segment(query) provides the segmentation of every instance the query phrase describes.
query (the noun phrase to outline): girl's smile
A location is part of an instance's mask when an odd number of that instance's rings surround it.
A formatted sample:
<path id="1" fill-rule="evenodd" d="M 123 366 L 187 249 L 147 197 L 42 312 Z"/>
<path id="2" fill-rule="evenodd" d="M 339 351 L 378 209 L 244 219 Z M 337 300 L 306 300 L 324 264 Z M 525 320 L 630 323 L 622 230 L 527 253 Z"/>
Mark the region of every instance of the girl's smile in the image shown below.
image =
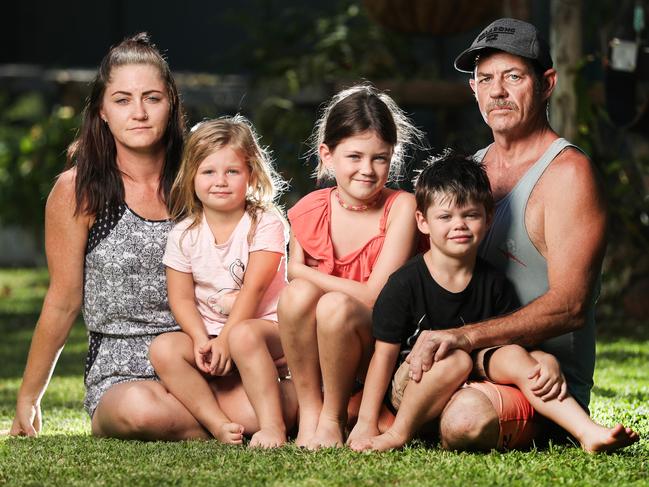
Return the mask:
<path id="1" fill-rule="evenodd" d="M 379 137 L 375 131 L 368 131 L 345 138 L 331 151 L 324 143 L 320 149 L 321 158 L 328 169 L 334 173 L 340 197 L 347 205 L 361 205 L 375 199 L 387 182 L 391 159 L 393 150 L 392 146 Z"/>

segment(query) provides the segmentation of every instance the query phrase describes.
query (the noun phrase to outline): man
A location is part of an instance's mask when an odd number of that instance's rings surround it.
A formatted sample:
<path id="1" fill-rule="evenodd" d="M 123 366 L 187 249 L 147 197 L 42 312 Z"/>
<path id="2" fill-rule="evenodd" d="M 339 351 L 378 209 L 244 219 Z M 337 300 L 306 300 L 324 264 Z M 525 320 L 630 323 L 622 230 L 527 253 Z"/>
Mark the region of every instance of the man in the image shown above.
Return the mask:
<path id="1" fill-rule="evenodd" d="M 548 45 L 531 24 L 513 19 L 499 19 L 488 26 L 455 61 L 456 70 L 473 74 L 470 83 L 483 118 L 492 131 L 495 142 L 475 155 L 485 163 L 497 206 L 492 226 L 481 248 L 481 255 L 505 273 L 513 283 L 524 306 L 512 314 L 455 329 L 422 332 L 408 358 L 411 380 L 419 381 L 423 373 L 452 350 L 459 348 L 468 352 L 504 344 L 534 345 L 557 357 L 567 380 L 569 391 L 587 412 L 595 360 L 594 306 L 605 248 L 606 215 L 604 199 L 589 159 L 577 148 L 558 136 L 550 127 L 547 117 L 547 106 L 557 80 Z M 475 387 L 462 387 L 449 401 L 440 419 L 440 437 L 444 447 L 456 449 L 487 449 L 521 444 L 521 438 L 533 439 L 533 410 L 516 388 L 480 382 Z M 611 445 L 632 433 L 619 425 L 611 430 Z M 556 398 L 559 390 L 547 390 L 542 393 Z"/>

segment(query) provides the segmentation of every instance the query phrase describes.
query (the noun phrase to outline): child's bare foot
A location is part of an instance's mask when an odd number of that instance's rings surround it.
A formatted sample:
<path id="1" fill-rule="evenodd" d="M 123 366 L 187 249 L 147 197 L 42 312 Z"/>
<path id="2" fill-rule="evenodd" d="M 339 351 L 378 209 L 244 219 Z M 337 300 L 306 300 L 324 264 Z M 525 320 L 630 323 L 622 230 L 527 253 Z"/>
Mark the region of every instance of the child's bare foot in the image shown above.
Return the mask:
<path id="1" fill-rule="evenodd" d="M 315 450 L 322 448 L 335 447 L 342 447 L 344 444 L 344 427 L 346 420 L 341 423 L 335 420 L 326 419 L 321 417 L 314 435 L 307 446 L 308 449 Z"/>
<path id="2" fill-rule="evenodd" d="M 630 428 L 625 428 L 622 424 L 618 424 L 612 428 L 608 428 L 601 426 L 597 430 L 587 436 L 586 440 L 582 442 L 582 447 L 585 451 L 593 453 L 614 451 L 623 448 L 632 444 L 639 440 L 639 435 Z"/>
<path id="3" fill-rule="evenodd" d="M 233 423 L 225 422 L 220 425 L 214 435 L 217 440 L 225 444 L 243 444 L 243 439 L 244 427 L 237 423 Z"/>
<path id="4" fill-rule="evenodd" d="M 362 451 L 385 451 L 400 448 L 407 442 L 407 438 L 398 434 L 392 429 L 388 429 L 385 433 L 362 441 L 354 442 L 351 446 L 352 449 L 359 452 Z"/>
<path id="5" fill-rule="evenodd" d="M 266 427 L 268 428 L 263 428 L 256 432 L 251 438 L 249 445 L 249 447 L 268 448 L 272 448 L 279 447 L 285 444 L 287 440 L 286 437 L 286 433 L 284 429 L 279 427 Z"/>
<path id="6" fill-rule="evenodd" d="M 307 447 L 314 436 L 317 428 L 319 416 L 319 411 L 310 414 L 305 411 L 299 411 L 299 420 L 298 433 L 294 444 L 299 447 Z"/>

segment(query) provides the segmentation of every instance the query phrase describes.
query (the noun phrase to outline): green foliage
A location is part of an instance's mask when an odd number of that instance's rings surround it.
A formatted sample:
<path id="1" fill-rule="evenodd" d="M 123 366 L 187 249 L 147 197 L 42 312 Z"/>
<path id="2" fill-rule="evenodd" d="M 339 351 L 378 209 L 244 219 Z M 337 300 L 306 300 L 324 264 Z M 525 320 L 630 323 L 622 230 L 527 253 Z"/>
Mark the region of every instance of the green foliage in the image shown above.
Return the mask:
<path id="1" fill-rule="evenodd" d="M 72 140 L 80 119 L 71 107 L 57 105 L 50 109 L 42 95 L 35 92 L 26 93 L 12 100 L 7 93 L 0 92 L 0 224 L 14 224 L 32 230 L 37 237 L 41 235 L 43 226 L 45 201 L 57 174 L 64 168 L 66 148 Z"/>
<path id="2" fill-rule="evenodd" d="M 277 0 L 257 0 L 254 7 L 245 12 L 231 9 L 230 17 L 240 25 L 245 26 L 247 35 L 239 44 L 233 58 L 245 60 L 242 68 L 250 73 L 252 85 L 260 95 L 260 99 L 253 101 L 253 120 L 265 143 L 273 147 L 284 176 L 292 182 L 292 201 L 313 189 L 313 182 L 308 178 L 315 166 L 306 167 L 301 160 L 306 151 L 305 143 L 312 131 L 317 115 L 317 107 L 334 93 L 334 83 L 350 84 L 364 80 L 403 79 L 417 72 L 418 64 L 413 55 L 412 39 L 387 31 L 369 19 L 359 0 L 339 0 L 316 10 L 297 5 L 287 5 Z"/>
<path id="3" fill-rule="evenodd" d="M 622 32 L 631 32 L 631 11 L 635 3 L 627 1 L 621 5 L 608 1 L 596 0 L 582 7 L 582 22 L 584 49 L 584 57 L 580 65 L 575 67 L 577 74 L 575 89 L 578 99 L 578 119 L 579 137 L 576 142 L 586 151 L 598 169 L 607 200 L 609 216 L 609 245 L 605 262 L 602 293 L 603 310 L 610 316 L 623 317 L 622 299 L 634 279 L 649 276 L 649 141 L 646 122 L 649 116 L 645 113 L 645 121 L 634 127 L 616 127 L 608 115 L 604 102 L 608 41 Z M 639 107 L 643 101 L 645 110 L 649 109 L 649 80 L 637 80 L 635 89 Z"/>
<path id="4" fill-rule="evenodd" d="M 87 346 L 83 325 L 79 321 L 73 329 L 43 401 L 44 431 L 38 439 L 0 437 L 0 485 L 178 485 L 205 486 L 256 485 L 297 486 L 401 485 L 405 486 L 528 485 L 647 485 L 649 466 L 649 413 L 649 375 L 645 372 L 649 358 L 649 331 L 644 325 L 635 338 L 621 338 L 616 327 L 602 326 L 611 331 L 598 342 L 598 357 L 591 409 L 596 420 L 611 425 L 617 422 L 633 427 L 644 439 L 619 453 L 607 455 L 589 455 L 570 445 L 552 446 L 544 450 L 481 454 L 446 452 L 416 440 L 402 450 L 377 454 L 358 454 L 346 449 L 309 452 L 290 446 L 271 451 L 225 446 L 214 441 L 162 442 L 123 441 L 91 438 L 89 421 L 82 407 L 83 356 Z M 45 271 L 3 270 L 0 274 L 0 289 L 11 289 L 0 295 L 0 354 L 3 364 L 0 374 L 0 429 L 10 428 L 15 400 L 35 318 L 45 291 Z"/>

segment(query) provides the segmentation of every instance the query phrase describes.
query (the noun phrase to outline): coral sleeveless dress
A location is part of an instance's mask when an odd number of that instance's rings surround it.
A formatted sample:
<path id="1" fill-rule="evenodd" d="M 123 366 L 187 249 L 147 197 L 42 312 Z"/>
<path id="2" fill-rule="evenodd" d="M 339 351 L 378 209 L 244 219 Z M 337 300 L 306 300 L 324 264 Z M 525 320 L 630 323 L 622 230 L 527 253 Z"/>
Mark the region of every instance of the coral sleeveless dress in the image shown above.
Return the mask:
<path id="1" fill-rule="evenodd" d="M 288 216 L 293 234 L 306 254 L 318 262 L 318 270 L 326 274 L 362 282 L 367 281 L 382 249 L 385 238 L 387 220 L 391 206 L 399 195 L 406 192 L 402 191 L 393 191 L 388 194 L 384 207 L 384 211 L 379 224 L 379 233 L 371 238 L 360 248 L 342 257 L 335 257 L 330 233 L 331 213 L 331 195 L 336 187 L 317 190 L 305 196 L 288 211 Z"/>

